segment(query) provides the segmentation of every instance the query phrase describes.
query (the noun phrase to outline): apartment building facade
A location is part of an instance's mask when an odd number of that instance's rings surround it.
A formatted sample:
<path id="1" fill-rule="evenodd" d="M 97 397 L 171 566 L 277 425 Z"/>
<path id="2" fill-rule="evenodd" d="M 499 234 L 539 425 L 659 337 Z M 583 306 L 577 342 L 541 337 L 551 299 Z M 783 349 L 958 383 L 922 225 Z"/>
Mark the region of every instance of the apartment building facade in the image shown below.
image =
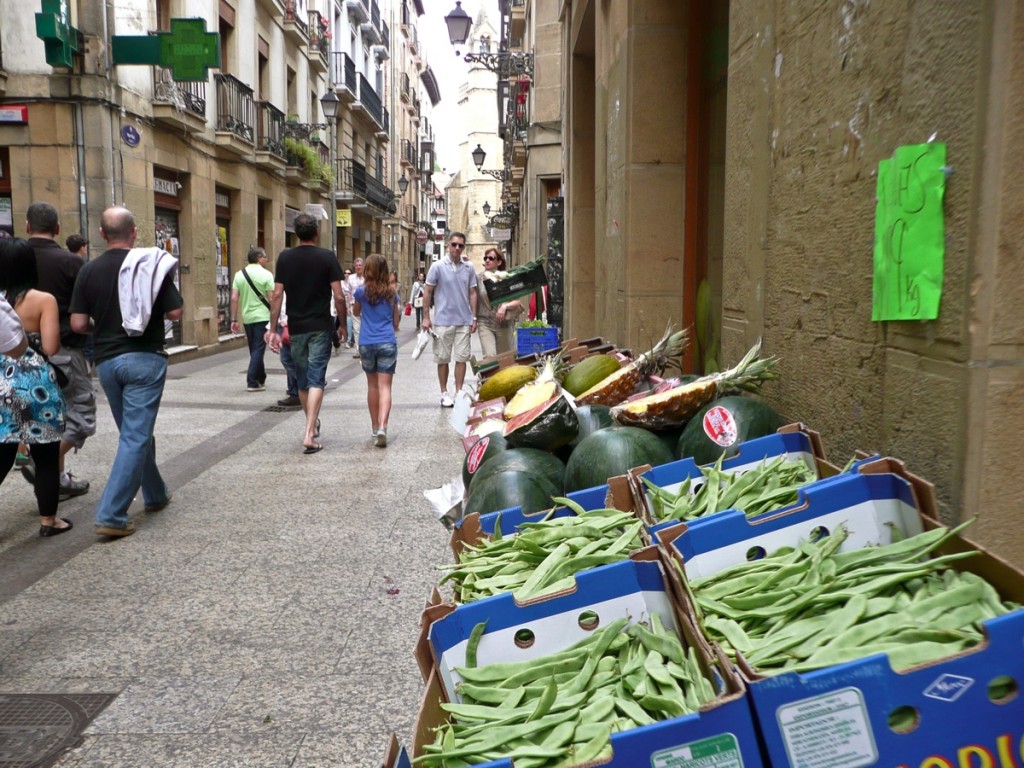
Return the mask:
<path id="1" fill-rule="evenodd" d="M 417 0 L 382 6 L 375 0 L 126 0 L 115 5 L 94 0 L 60 0 L 52 19 L 69 42 L 37 37 L 34 15 L 21 12 L 14 0 L 0 2 L 0 227 L 23 236 L 25 211 L 34 200 L 49 201 L 60 210 L 63 236 L 77 231 L 87 235 L 93 255 L 104 249 L 97 230 L 101 210 L 122 203 L 136 213 L 140 245 L 160 245 L 180 258 L 176 279 L 185 299 L 185 317 L 169 332 L 168 345 L 183 351 L 239 342 L 229 332 L 230 281 L 253 245 L 264 247 L 272 257 L 290 244 L 293 218 L 305 211 L 322 218 L 321 244 L 336 248 L 343 264 L 374 251 L 387 252 L 388 225 L 398 212 L 389 85 L 401 76 L 392 60 L 391 16 L 404 18 L 403 29 L 411 29 L 424 8 Z M 213 64 L 188 80 L 176 79 L 172 62 L 126 63 L 126 51 L 172 34 L 181 19 L 204 19 L 203 32 L 217 34 Z M 325 115 L 322 99 L 332 93 L 337 99 L 337 116 Z M 64 45 L 65 60 L 47 52 L 53 44 Z M 208 40 L 194 37 L 187 42 L 208 45 Z"/>

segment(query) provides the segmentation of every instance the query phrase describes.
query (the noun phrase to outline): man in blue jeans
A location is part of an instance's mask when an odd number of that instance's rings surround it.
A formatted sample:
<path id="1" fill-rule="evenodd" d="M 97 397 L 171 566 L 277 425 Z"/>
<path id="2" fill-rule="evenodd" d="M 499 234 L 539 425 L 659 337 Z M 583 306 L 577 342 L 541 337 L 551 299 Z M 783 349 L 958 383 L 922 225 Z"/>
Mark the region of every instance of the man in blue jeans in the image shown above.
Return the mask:
<path id="1" fill-rule="evenodd" d="M 240 329 L 244 329 L 250 356 L 246 377 L 247 392 L 258 392 L 264 390 L 267 375 L 264 360 L 266 345 L 264 337 L 270 311 L 269 296 L 273 288 L 274 280 L 273 275 L 266 267 L 270 261 L 264 249 L 253 245 L 247 255 L 248 264 L 236 274 L 233 280 L 230 302 L 232 333 L 239 333 Z"/>
<path id="2" fill-rule="evenodd" d="M 149 249 L 148 259 L 139 259 L 132 297 L 119 293 L 119 272 L 138 236 L 132 212 L 123 207 L 111 207 L 102 213 L 100 231 L 109 248 L 99 257 L 83 266 L 76 281 L 70 304 L 72 330 L 80 334 L 94 333 L 95 366 L 120 434 L 116 456 L 96 512 L 96 534 L 122 538 L 136 532 L 127 512 L 141 486 L 146 511 L 161 511 L 172 498 L 156 465 L 154 428 L 165 383 L 167 360 L 164 350 L 164 321 L 181 319 L 183 300 L 173 281 L 174 259 L 158 249 Z M 129 335 L 124 328 L 121 301 L 134 298 L 143 309 L 138 316 L 128 317 L 141 323 L 149 309 L 148 320 L 140 335 Z M 165 274 L 154 293 L 151 275 Z"/>
<path id="3" fill-rule="evenodd" d="M 326 382 L 326 371 L 331 356 L 334 322 L 330 309 L 332 295 L 336 305 L 342 342 L 347 336 L 345 299 L 341 289 L 342 271 L 336 255 L 332 251 L 318 246 L 319 236 L 319 223 L 309 214 L 299 214 L 294 221 L 294 231 L 299 240 L 299 246 L 282 251 L 277 259 L 274 290 L 271 299 L 271 318 L 266 340 L 274 353 L 281 350 L 281 338 L 277 331 L 283 295 L 287 293 L 288 326 L 291 345 L 291 354 L 295 364 L 299 396 L 306 418 L 303 446 L 304 454 L 313 454 L 323 449 L 319 441 L 319 414 Z"/>

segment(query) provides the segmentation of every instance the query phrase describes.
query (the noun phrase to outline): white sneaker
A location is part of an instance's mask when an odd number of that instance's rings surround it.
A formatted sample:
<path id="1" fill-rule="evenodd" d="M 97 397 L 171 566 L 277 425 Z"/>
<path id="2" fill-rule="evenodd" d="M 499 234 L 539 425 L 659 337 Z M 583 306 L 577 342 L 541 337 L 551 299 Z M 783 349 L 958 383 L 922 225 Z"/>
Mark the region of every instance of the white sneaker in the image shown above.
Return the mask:
<path id="1" fill-rule="evenodd" d="M 378 447 L 383 448 L 387 446 L 387 436 L 385 428 L 381 428 L 377 433 L 375 439 L 375 446 Z"/>
<path id="2" fill-rule="evenodd" d="M 441 407 L 445 408 L 449 408 L 454 407 L 454 401 L 446 391 L 440 398 L 440 403 Z"/>

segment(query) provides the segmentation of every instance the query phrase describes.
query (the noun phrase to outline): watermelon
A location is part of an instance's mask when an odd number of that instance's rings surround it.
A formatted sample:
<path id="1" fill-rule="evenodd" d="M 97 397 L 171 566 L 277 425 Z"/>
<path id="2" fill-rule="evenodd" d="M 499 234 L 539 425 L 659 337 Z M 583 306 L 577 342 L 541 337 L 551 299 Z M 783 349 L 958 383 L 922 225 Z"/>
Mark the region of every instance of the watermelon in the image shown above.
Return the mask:
<path id="1" fill-rule="evenodd" d="M 521 471 L 535 474 L 547 481 L 560 492 L 564 487 L 565 464 L 554 455 L 546 451 L 530 448 L 511 448 L 489 456 L 485 453 L 483 459 L 470 481 L 466 484 L 467 494 L 472 491 L 476 483 L 495 473 L 505 471 Z"/>
<path id="2" fill-rule="evenodd" d="M 570 442 L 556 451 L 556 455 L 566 463 L 569 459 L 573 451 L 580 442 L 596 430 L 615 425 L 610 415 L 610 407 L 602 405 L 585 405 L 577 408 L 576 413 L 579 424 L 579 431 L 576 437 Z"/>
<path id="3" fill-rule="evenodd" d="M 533 513 L 553 507 L 552 497 L 560 495 L 555 486 L 541 476 L 527 471 L 506 470 L 494 473 L 487 477 L 479 478 L 473 484 L 464 506 L 464 515 L 475 513 L 485 514 L 514 507 L 520 507 L 524 513 Z"/>
<path id="4" fill-rule="evenodd" d="M 565 492 L 568 493 L 605 484 L 609 478 L 624 474 L 634 467 L 646 464 L 656 466 L 670 462 L 674 459 L 672 452 L 652 432 L 634 427 L 613 426 L 594 432 L 580 442 L 572 454 L 566 468 Z"/>
<path id="5" fill-rule="evenodd" d="M 473 478 L 485 462 L 510 449 L 500 430 L 485 435 L 472 445 L 464 460 L 462 474 L 464 487 L 468 489 Z"/>
<path id="6" fill-rule="evenodd" d="M 691 458 L 699 465 L 714 463 L 724 452 L 726 458 L 737 454 L 741 442 L 772 434 L 788 422 L 768 405 L 760 400 L 750 397 L 735 395 L 717 399 L 705 406 L 692 417 L 681 434 L 677 446 L 678 458 Z"/>
<path id="7" fill-rule="evenodd" d="M 505 427 L 504 436 L 510 446 L 517 447 L 527 447 L 554 450 L 572 441 L 579 432 L 579 424 L 574 408 L 560 392 L 554 397 L 508 421 Z"/>

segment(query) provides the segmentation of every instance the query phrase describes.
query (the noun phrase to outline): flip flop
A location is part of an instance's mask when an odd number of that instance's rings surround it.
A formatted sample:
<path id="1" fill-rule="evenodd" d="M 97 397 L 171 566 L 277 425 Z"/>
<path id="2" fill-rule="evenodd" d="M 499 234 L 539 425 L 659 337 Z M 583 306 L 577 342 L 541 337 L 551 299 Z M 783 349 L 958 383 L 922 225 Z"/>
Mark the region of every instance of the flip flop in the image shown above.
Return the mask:
<path id="1" fill-rule="evenodd" d="M 323 446 L 318 443 L 313 446 L 305 446 L 303 452 L 305 455 L 314 454 L 322 450 Z"/>

